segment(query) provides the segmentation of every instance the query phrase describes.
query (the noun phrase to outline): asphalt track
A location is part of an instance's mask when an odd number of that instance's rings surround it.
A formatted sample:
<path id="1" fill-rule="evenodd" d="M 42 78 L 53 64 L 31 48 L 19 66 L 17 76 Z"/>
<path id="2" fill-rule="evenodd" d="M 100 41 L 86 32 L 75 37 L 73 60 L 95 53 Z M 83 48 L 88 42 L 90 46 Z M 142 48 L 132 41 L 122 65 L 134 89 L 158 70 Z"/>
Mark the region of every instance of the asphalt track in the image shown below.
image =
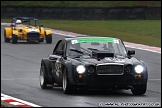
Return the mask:
<path id="1" fill-rule="evenodd" d="M 121 105 L 122 103 L 126 105 L 134 103 L 145 103 L 151 106 L 157 105 L 161 105 L 161 53 L 157 53 L 138 49 L 133 49 L 137 52 L 134 56 L 145 61 L 148 68 L 148 86 L 147 91 L 145 95 L 139 96 L 134 96 L 130 90 L 117 90 L 113 91 L 109 90 L 99 90 L 81 91 L 75 94 L 69 95 L 63 94 L 61 87 L 56 87 L 50 90 L 41 90 L 39 83 L 39 78 L 40 62 L 42 58 L 52 53 L 52 51 L 55 46 L 57 40 L 64 37 L 60 35 L 53 34 L 53 44 L 47 44 L 44 42 L 39 44 L 35 43 L 19 42 L 18 44 L 6 43 L 5 44 L 3 34 L 4 26 L 1 26 L 1 93 L 3 93 L 26 101 L 31 102 L 37 105 L 45 107 L 96 107 L 101 106 L 98 104 L 102 104 L 102 106 L 106 106 L 106 103 L 111 102 L 117 103 Z M 133 48 L 129 48 L 127 49 L 131 49 Z"/>

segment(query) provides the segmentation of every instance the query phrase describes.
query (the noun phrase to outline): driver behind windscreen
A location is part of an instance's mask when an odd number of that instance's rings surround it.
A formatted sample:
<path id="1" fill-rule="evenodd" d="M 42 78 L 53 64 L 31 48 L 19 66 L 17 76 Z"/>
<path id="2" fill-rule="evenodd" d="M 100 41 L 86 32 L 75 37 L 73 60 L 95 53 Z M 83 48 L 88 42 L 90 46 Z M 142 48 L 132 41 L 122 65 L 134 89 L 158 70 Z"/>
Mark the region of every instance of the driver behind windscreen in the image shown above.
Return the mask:
<path id="1" fill-rule="evenodd" d="M 22 27 L 23 25 L 22 26 L 22 21 L 20 20 L 16 20 L 16 27 Z"/>

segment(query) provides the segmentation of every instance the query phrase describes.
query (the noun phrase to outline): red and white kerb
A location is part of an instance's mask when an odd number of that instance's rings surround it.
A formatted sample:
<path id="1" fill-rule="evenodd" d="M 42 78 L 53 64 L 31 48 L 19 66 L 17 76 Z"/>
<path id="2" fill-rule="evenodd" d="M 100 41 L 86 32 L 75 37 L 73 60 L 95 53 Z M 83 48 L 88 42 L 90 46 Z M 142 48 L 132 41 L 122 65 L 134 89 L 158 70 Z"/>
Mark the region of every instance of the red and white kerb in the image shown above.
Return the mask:
<path id="1" fill-rule="evenodd" d="M 22 100 L 9 96 L 1 93 L 1 101 L 3 101 L 11 105 L 13 105 L 19 107 L 42 107 L 40 106 L 35 104 Z"/>

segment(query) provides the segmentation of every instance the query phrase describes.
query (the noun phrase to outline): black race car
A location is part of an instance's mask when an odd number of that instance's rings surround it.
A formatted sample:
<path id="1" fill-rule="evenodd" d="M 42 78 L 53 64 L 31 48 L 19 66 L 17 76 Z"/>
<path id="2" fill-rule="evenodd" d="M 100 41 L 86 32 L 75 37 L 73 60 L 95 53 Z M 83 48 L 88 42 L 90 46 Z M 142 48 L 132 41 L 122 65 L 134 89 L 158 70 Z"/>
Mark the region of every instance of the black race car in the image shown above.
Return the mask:
<path id="1" fill-rule="evenodd" d="M 83 37 L 79 36 L 80 37 L 68 38 L 64 38 L 58 41 L 54 49 L 52 54 L 45 58 L 41 59 L 40 78 L 40 85 L 42 89 L 52 88 L 51 84 L 54 85 L 56 84 L 62 87 L 64 94 L 72 93 L 80 88 L 88 89 L 89 88 L 105 89 L 109 88 L 114 89 L 130 89 L 134 95 L 141 95 L 145 93 L 147 88 L 147 84 L 148 76 L 147 68 L 145 64 L 142 60 L 139 60 L 130 55 L 136 54 L 134 50 L 127 50 L 121 40 L 116 38 L 106 37 L 90 37 L 92 36 L 87 37 Z"/>

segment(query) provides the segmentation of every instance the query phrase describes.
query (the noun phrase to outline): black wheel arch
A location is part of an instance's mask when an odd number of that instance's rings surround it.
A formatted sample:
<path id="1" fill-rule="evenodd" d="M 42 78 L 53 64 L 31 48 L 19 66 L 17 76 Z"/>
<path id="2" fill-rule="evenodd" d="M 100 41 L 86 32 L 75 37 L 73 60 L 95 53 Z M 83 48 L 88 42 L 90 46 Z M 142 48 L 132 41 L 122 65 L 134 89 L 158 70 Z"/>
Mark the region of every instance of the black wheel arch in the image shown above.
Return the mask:
<path id="1" fill-rule="evenodd" d="M 63 73 L 64 68 L 68 69 L 67 70 L 67 75 L 68 79 L 70 82 L 70 84 L 74 84 L 75 81 L 74 80 L 73 67 L 71 62 L 69 60 L 68 62 L 64 62 L 62 65 L 62 75 Z"/>
<path id="2" fill-rule="evenodd" d="M 51 74 L 49 73 L 51 70 L 51 68 L 49 64 L 50 64 L 50 62 L 48 58 L 43 58 L 41 61 L 41 66 L 43 62 L 44 63 L 46 71 L 45 70 L 46 73 L 45 74 L 48 79 L 48 83 L 53 84 L 55 81 L 54 76 L 53 76 L 51 72 Z"/>
<path id="3" fill-rule="evenodd" d="M 50 76 L 49 70 L 50 72 L 49 59 L 47 58 L 43 58 L 41 61 L 41 66 L 43 62 L 47 71 L 46 70 L 46 74 L 49 78 Z"/>

